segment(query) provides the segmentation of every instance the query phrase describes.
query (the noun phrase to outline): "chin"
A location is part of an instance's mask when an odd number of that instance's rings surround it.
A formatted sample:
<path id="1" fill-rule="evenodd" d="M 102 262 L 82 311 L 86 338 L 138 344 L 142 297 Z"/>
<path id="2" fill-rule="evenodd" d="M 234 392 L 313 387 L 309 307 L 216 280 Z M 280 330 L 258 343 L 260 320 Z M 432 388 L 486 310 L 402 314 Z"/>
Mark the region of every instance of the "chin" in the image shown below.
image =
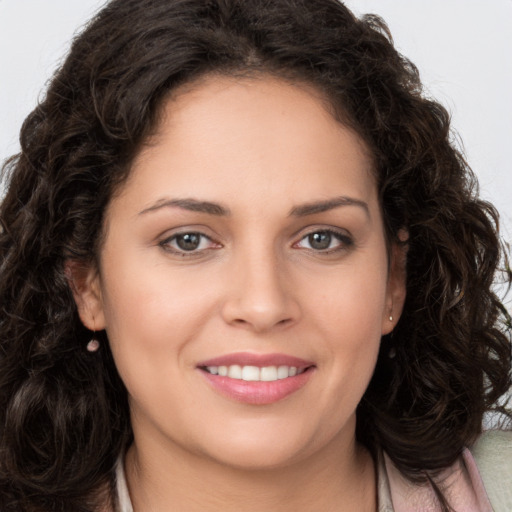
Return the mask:
<path id="1" fill-rule="evenodd" d="M 254 471 L 270 470 L 293 465 L 313 453 L 315 449 L 309 438 L 303 438 L 299 435 L 294 435 L 289 432 L 281 431 L 274 429 L 268 429 L 263 433 L 251 435 L 231 435 L 227 432 L 219 443 L 212 443 L 207 447 L 203 445 L 204 450 L 211 459 L 223 465 L 241 470 Z"/>
<path id="2" fill-rule="evenodd" d="M 264 449 L 260 447 L 254 447 L 254 449 L 246 446 L 239 449 L 235 446 L 228 453 L 218 454 L 212 454 L 212 458 L 221 465 L 228 466 L 239 471 L 269 471 L 286 467 L 292 465 L 298 461 L 297 452 L 293 450 L 288 451 L 281 448 L 270 448 Z"/>

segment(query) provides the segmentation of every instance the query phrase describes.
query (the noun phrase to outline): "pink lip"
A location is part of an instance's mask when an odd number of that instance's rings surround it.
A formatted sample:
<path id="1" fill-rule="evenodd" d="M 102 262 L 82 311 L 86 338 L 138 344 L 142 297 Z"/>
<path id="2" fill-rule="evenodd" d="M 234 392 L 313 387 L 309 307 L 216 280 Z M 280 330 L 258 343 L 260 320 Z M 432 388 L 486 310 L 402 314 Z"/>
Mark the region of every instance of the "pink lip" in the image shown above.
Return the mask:
<path id="1" fill-rule="evenodd" d="M 227 354 L 198 363 L 197 367 L 216 366 L 229 366 L 233 365 L 265 367 L 266 366 L 291 366 L 299 368 L 306 368 L 314 365 L 313 361 L 308 361 L 292 356 L 278 353 L 266 354 L 260 354 L 243 352 Z"/>
<path id="2" fill-rule="evenodd" d="M 201 374 L 215 391 L 228 398 L 238 402 L 255 405 L 272 404 L 285 398 L 299 390 L 307 383 L 314 372 L 314 364 L 305 360 L 283 354 L 265 354 L 235 353 L 214 358 L 200 363 L 197 367 Z M 211 374 L 204 369 L 207 366 L 230 366 L 236 364 L 243 366 L 293 366 L 305 371 L 292 377 L 269 382 L 257 381 L 247 381 Z"/>

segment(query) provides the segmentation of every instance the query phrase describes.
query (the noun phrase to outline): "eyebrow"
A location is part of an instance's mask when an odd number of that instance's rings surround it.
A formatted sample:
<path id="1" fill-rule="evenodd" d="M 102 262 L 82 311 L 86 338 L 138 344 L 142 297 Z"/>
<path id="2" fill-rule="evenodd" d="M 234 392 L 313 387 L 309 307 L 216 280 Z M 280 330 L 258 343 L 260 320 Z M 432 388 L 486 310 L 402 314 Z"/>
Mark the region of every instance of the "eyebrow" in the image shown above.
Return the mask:
<path id="1" fill-rule="evenodd" d="M 153 205 L 141 211 L 138 215 L 141 215 L 159 210 L 163 208 L 179 208 L 190 211 L 204 213 L 217 216 L 226 216 L 230 214 L 230 210 L 216 203 L 189 198 L 185 198 L 183 199 L 160 199 Z"/>
<path id="2" fill-rule="evenodd" d="M 339 207 L 348 206 L 354 206 L 362 208 L 364 210 L 368 217 L 370 217 L 369 207 L 367 203 L 361 200 L 344 196 L 339 196 L 331 199 L 308 203 L 293 207 L 290 212 L 290 216 L 294 216 L 299 217 L 317 214 L 331 210 Z"/>
<path id="3" fill-rule="evenodd" d="M 146 208 L 139 213 L 141 215 L 159 210 L 163 208 L 179 208 L 190 211 L 204 213 L 217 216 L 227 216 L 231 213 L 229 209 L 217 203 L 190 198 L 176 199 L 164 199 L 159 200 L 154 204 Z M 362 208 L 369 218 L 369 208 L 366 202 L 357 199 L 344 196 L 340 196 L 331 199 L 307 203 L 293 207 L 290 211 L 289 216 L 302 217 L 317 214 L 341 207 L 346 206 L 356 206 Z"/>

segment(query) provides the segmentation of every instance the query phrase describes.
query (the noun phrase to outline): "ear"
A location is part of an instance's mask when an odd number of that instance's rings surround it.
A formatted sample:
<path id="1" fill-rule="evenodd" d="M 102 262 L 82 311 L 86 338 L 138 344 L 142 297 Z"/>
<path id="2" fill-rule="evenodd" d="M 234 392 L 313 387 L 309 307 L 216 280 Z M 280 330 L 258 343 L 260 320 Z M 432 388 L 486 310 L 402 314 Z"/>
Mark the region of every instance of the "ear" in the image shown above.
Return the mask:
<path id="1" fill-rule="evenodd" d="M 388 279 L 386 295 L 386 304 L 383 312 L 382 325 L 382 335 L 389 334 L 397 324 L 402 312 L 406 296 L 406 268 L 408 245 L 405 243 L 408 239 L 408 233 L 404 230 L 399 231 L 399 238 L 402 243 L 393 243 L 390 252 L 390 259 Z"/>
<path id="2" fill-rule="evenodd" d="M 65 272 L 68 283 L 73 294 L 80 318 L 85 327 L 92 331 L 98 331 L 105 329 L 105 320 L 102 301 L 100 276 L 95 265 L 85 263 L 74 260 L 68 260 L 65 264 Z"/>

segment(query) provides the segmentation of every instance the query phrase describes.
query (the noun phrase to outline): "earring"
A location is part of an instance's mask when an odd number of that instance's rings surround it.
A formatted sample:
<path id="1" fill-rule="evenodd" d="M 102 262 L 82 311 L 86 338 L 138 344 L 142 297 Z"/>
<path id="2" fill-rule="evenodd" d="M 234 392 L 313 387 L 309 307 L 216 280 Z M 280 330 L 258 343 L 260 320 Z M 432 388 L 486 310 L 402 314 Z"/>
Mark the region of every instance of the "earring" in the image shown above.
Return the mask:
<path id="1" fill-rule="evenodd" d="M 389 321 L 392 322 L 393 322 L 393 317 L 391 314 L 389 317 Z"/>
<path id="2" fill-rule="evenodd" d="M 86 348 L 88 349 L 86 350 L 92 353 L 95 352 L 99 349 L 100 345 L 100 344 L 99 340 L 95 337 L 93 337 L 88 343 Z"/>

